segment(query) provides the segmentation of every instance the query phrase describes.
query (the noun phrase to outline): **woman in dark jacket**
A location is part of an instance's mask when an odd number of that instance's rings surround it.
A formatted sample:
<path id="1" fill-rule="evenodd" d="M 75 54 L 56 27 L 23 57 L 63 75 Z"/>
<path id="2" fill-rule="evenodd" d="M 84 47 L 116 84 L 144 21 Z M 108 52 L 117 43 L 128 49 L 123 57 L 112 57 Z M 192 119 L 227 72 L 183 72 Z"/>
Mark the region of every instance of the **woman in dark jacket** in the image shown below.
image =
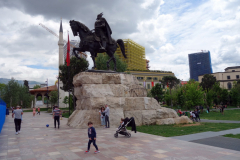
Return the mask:
<path id="1" fill-rule="evenodd" d="M 9 114 L 9 110 L 10 109 L 6 108 L 6 116 L 10 115 Z"/>

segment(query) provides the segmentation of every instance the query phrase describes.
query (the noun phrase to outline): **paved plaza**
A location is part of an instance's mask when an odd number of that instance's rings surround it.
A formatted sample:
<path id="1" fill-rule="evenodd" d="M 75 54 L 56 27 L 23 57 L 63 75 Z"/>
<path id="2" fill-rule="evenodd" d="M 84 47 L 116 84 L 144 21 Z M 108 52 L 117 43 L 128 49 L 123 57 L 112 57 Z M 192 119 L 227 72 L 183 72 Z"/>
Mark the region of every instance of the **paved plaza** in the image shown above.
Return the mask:
<path id="1" fill-rule="evenodd" d="M 90 153 L 86 154 L 84 153 L 87 147 L 88 138 L 87 135 L 87 129 L 77 129 L 71 128 L 66 125 L 67 119 L 63 118 L 60 129 L 53 129 L 53 120 L 51 115 L 42 112 L 40 116 L 38 115 L 34 118 L 32 117 L 32 113 L 24 113 L 21 132 L 19 135 L 15 135 L 13 119 L 10 117 L 7 118 L 0 136 L 0 159 L 17 160 L 46 160 L 50 159 L 63 160 L 81 159 L 92 160 L 130 160 L 134 159 L 141 160 L 153 160 L 157 159 L 174 160 L 208 160 L 215 159 L 219 160 L 223 159 L 234 160 L 240 160 L 240 152 L 232 150 L 215 147 L 169 138 L 141 133 L 132 133 L 132 138 L 126 138 L 123 136 L 119 135 L 119 138 L 114 138 L 115 128 L 106 129 L 100 128 L 96 128 L 97 134 L 97 144 L 101 152 L 97 154 L 94 154 L 95 149 L 92 145 L 91 148 Z M 50 128 L 46 128 L 46 124 L 50 124 Z"/>

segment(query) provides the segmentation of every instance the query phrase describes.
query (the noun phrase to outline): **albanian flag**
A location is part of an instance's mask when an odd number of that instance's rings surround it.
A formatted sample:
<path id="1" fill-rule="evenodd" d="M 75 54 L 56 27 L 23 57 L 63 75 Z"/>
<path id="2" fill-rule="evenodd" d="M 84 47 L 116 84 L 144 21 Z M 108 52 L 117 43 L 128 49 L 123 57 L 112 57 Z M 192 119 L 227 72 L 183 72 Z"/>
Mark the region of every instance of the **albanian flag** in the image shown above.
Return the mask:
<path id="1" fill-rule="evenodd" d="M 70 64 L 70 47 L 69 36 L 68 34 L 68 38 L 67 49 L 67 56 L 66 58 L 67 66 L 71 65 Z"/>
<path id="2" fill-rule="evenodd" d="M 153 88 L 154 86 L 154 82 L 152 80 L 151 84 Z"/>

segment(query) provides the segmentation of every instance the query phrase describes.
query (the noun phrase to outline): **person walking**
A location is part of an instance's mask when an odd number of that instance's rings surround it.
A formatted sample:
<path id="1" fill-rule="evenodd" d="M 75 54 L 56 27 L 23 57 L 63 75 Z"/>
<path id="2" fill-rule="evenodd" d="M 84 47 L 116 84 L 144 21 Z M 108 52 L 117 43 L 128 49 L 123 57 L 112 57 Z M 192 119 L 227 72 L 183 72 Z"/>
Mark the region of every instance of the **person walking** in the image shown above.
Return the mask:
<path id="1" fill-rule="evenodd" d="M 223 116 L 224 114 L 225 105 L 222 105 L 221 108 L 221 112 Z"/>
<path id="2" fill-rule="evenodd" d="M 108 106 L 107 105 L 106 103 L 105 107 L 105 111 L 102 113 L 105 113 L 105 123 L 106 127 L 104 128 L 110 128 L 109 115 L 110 110 Z"/>
<path id="3" fill-rule="evenodd" d="M 195 121 L 195 115 L 192 110 L 191 112 L 190 110 L 190 119 L 193 121 Z"/>
<path id="4" fill-rule="evenodd" d="M 105 126 L 105 113 L 104 112 L 105 108 L 103 107 L 102 106 L 99 112 L 100 117 L 101 121 L 101 125 L 104 126 Z"/>
<path id="5" fill-rule="evenodd" d="M 202 114 L 203 112 L 203 106 L 201 104 L 200 108 Z"/>
<path id="6" fill-rule="evenodd" d="M 38 112 L 36 113 L 40 115 L 40 107 L 38 107 Z"/>
<path id="7" fill-rule="evenodd" d="M 207 109 L 208 113 L 210 112 L 209 107 L 209 105 L 207 105 Z"/>
<path id="8" fill-rule="evenodd" d="M 17 136 L 20 132 L 21 126 L 21 116 L 23 113 L 23 111 L 19 108 L 21 107 L 17 106 L 17 109 L 13 111 L 12 116 L 12 118 L 14 118 L 15 127 L 16 133 Z M 14 117 L 15 114 L 15 119 Z"/>
<path id="9" fill-rule="evenodd" d="M 195 112 L 194 112 L 196 117 L 196 121 L 199 121 L 197 120 L 198 118 L 200 122 L 200 120 L 199 113 L 196 109 Z"/>
<path id="10" fill-rule="evenodd" d="M 23 113 L 23 110 L 21 106 L 20 107 L 19 109 L 22 110 Z M 22 122 L 22 114 L 21 116 L 21 124 Z"/>
<path id="11" fill-rule="evenodd" d="M 53 112 L 54 126 L 56 129 L 56 121 L 58 124 L 58 130 L 60 126 L 60 120 L 61 110 L 57 107 L 59 106 L 55 106 L 55 110 L 54 108 Z"/>
<path id="12" fill-rule="evenodd" d="M 9 114 L 9 110 L 7 106 L 6 111 L 6 116 L 7 118 Z"/>
<path id="13" fill-rule="evenodd" d="M 36 112 L 36 108 L 34 106 L 33 108 L 33 117 L 35 117 Z"/>
<path id="14" fill-rule="evenodd" d="M 96 149 L 97 150 L 93 153 L 97 153 L 101 152 L 98 150 L 98 146 L 96 144 L 96 131 L 94 127 L 93 128 L 93 123 L 92 122 L 88 122 L 88 128 L 89 126 L 88 131 L 88 135 L 89 139 L 87 152 L 86 150 L 85 153 L 89 153 L 91 143 L 93 143 L 93 144 Z"/>

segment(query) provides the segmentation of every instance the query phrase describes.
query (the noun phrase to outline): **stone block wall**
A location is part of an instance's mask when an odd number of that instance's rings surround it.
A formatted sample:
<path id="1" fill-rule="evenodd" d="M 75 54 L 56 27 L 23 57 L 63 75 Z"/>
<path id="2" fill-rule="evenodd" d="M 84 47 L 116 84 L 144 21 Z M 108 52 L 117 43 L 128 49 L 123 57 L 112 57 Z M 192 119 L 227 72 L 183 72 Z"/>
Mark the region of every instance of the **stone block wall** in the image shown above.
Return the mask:
<path id="1" fill-rule="evenodd" d="M 177 113 L 174 110 L 160 106 L 157 101 L 153 98 L 147 97 L 147 92 L 145 88 L 139 84 L 137 80 L 134 76 L 130 74 L 116 73 L 105 73 L 87 72 L 83 72 L 76 75 L 73 80 L 74 87 L 74 93 L 77 98 L 77 104 L 76 111 L 70 116 L 68 121 L 68 125 L 79 128 L 87 128 L 88 121 L 92 121 L 96 127 L 100 126 L 101 122 L 99 112 L 100 108 L 107 104 L 110 109 L 110 127 L 115 127 L 119 126 L 120 120 L 121 118 L 130 117 L 134 117 L 135 121 L 138 126 L 142 125 L 157 124 L 191 123 L 192 121 L 187 117 L 178 117 Z"/>

